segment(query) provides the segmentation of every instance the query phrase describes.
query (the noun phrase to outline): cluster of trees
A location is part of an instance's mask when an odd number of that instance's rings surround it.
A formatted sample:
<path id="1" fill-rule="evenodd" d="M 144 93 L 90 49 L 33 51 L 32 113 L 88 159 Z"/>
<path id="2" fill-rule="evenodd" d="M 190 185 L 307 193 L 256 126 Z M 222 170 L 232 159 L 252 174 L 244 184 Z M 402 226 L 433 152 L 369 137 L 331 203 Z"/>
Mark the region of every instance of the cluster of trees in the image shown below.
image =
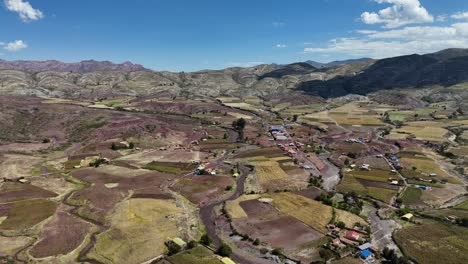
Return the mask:
<path id="1" fill-rule="evenodd" d="M 244 131 L 246 123 L 245 119 L 241 118 L 240 119 L 233 121 L 232 126 L 235 131 L 238 132 L 239 136 L 238 137 L 238 141 L 243 141 L 244 137 Z"/>
<path id="2" fill-rule="evenodd" d="M 412 263 L 406 258 L 407 257 L 401 256 L 400 257 L 396 254 L 394 249 L 390 249 L 386 247 L 383 249 L 382 256 L 385 260 L 381 262 L 387 264 L 408 264 Z"/>
<path id="3" fill-rule="evenodd" d="M 309 181 L 308 183 L 308 187 L 315 187 L 322 188 L 323 180 L 322 176 L 321 175 L 317 176 L 317 177 L 311 174 L 310 175 Z"/>

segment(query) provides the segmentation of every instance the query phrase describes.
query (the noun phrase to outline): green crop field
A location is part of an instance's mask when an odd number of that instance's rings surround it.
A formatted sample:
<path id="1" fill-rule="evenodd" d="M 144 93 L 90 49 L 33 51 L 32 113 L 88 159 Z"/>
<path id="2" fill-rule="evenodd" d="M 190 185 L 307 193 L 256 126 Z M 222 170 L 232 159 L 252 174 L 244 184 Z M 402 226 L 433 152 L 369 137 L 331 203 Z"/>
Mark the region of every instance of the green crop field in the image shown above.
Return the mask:
<path id="1" fill-rule="evenodd" d="M 426 220 L 420 225 L 413 225 L 396 231 L 394 237 L 397 243 L 406 255 L 420 263 L 433 264 L 445 263 L 461 264 L 468 263 L 468 255 L 465 253 L 468 252 L 468 229 L 454 225 L 450 225 L 439 222 L 428 221 Z"/>
<path id="2" fill-rule="evenodd" d="M 189 264 L 187 263 L 194 264 L 222 264 L 222 262 L 210 251 L 204 247 L 200 246 L 197 246 L 197 247 L 169 257 L 167 259 L 173 264 Z"/>
<path id="3" fill-rule="evenodd" d="M 177 174 L 183 174 L 188 173 L 196 168 L 196 165 L 190 163 L 174 162 L 158 162 L 154 161 L 149 163 L 143 167 L 144 169 L 153 170 L 166 173 Z"/>
<path id="4" fill-rule="evenodd" d="M 403 203 L 410 206 L 413 205 L 415 205 L 421 202 L 421 200 L 422 190 L 418 188 L 407 188 L 402 197 Z"/>

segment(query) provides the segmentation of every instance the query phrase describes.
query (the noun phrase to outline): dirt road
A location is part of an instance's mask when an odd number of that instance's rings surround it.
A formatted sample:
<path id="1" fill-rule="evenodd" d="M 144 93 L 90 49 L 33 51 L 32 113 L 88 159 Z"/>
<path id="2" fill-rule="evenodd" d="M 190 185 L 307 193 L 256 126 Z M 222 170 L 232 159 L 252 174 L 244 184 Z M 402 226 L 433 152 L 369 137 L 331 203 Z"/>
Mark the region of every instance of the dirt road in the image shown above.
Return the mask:
<path id="1" fill-rule="evenodd" d="M 377 214 L 377 209 L 373 207 L 368 220 L 369 220 L 372 233 L 371 237 L 371 241 L 374 246 L 381 250 L 386 247 L 393 249 L 401 254 L 400 250 L 394 242 L 392 238 L 392 234 L 394 230 L 401 227 L 393 220 L 382 220 Z"/>
<path id="2" fill-rule="evenodd" d="M 215 247 L 219 247 L 221 245 L 222 241 L 221 237 L 217 234 L 216 229 L 216 217 L 214 209 L 216 207 L 223 204 L 224 202 L 234 200 L 241 196 L 243 193 L 245 181 L 250 171 L 247 167 L 243 166 L 238 166 L 241 174 L 237 181 L 237 187 L 235 192 L 229 198 L 215 201 L 213 201 L 200 209 L 200 216 L 206 228 L 207 235 L 211 238 Z M 238 263 L 247 264 L 255 264 L 272 263 L 263 259 L 247 257 L 245 253 L 237 249 L 233 249 L 233 253 L 231 258 Z"/>

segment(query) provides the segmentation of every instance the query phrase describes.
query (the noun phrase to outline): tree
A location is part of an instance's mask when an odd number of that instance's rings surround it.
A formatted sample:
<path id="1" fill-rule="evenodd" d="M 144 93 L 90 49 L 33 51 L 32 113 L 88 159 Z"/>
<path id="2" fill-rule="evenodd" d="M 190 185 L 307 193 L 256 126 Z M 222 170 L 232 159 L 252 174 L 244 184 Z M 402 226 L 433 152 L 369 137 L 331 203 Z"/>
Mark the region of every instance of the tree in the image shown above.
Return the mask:
<path id="1" fill-rule="evenodd" d="M 242 140 L 244 137 L 244 130 L 246 123 L 245 119 L 241 118 L 232 123 L 232 127 L 235 128 L 233 129 L 239 133 L 238 140 Z"/>
<path id="2" fill-rule="evenodd" d="M 345 228 L 345 226 L 346 226 L 344 222 L 340 221 L 336 223 L 336 226 L 340 228 Z"/>
<path id="3" fill-rule="evenodd" d="M 194 240 L 190 240 L 192 241 L 189 241 L 187 245 L 187 249 L 191 249 L 196 247 L 197 246 L 197 242 Z"/>
<path id="4" fill-rule="evenodd" d="M 223 257 L 230 257 L 232 253 L 232 249 L 226 244 L 222 243 L 220 247 L 218 248 L 217 253 L 219 255 Z"/>
<path id="5" fill-rule="evenodd" d="M 292 121 L 295 122 L 297 121 L 298 117 L 298 115 L 293 115 L 293 117 Z"/>
<path id="6" fill-rule="evenodd" d="M 230 185 L 228 187 L 227 185 L 225 189 L 226 191 L 230 191 L 234 188 Z"/>
<path id="7" fill-rule="evenodd" d="M 167 242 L 168 251 L 169 249 L 168 255 L 172 255 L 176 254 L 182 250 L 182 248 L 178 245 L 172 242 L 168 243 Z"/>
<path id="8" fill-rule="evenodd" d="M 133 142 L 130 142 L 129 145 L 129 149 L 134 149 L 135 145 Z"/>
<path id="9" fill-rule="evenodd" d="M 276 248 L 274 249 L 273 249 L 271 253 L 272 253 L 272 254 L 277 256 L 282 254 L 281 250 L 282 249 Z"/>
<path id="10" fill-rule="evenodd" d="M 254 240 L 253 245 L 257 246 L 260 245 L 260 241 L 258 238 Z"/>
<path id="11" fill-rule="evenodd" d="M 202 235 L 202 236 L 200 240 L 200 243 L 206 246 L 209 246 L 212 242 L 211 238 L 206 234 Z"/>
<path id="12" fill-rule="evenodd" d="M 117 150 L 117 145 L 114 143 L 112 143 L 111 148 L 113 150 Z"/>

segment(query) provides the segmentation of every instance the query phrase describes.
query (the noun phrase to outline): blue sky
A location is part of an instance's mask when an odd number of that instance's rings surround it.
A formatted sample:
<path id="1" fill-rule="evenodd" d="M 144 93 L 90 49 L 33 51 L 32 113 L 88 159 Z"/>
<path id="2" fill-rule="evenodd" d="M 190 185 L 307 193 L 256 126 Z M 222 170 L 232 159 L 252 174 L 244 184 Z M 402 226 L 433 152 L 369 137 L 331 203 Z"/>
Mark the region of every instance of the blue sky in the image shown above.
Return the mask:
<path id="1" fill-rule="evenodd" d="M 265 0 L 200 0 L 126 0 L 3 0 L 0 10 L 0 59 L 13 60 L 37 60 L 54 59 L 70 62 L 88 59 L 109 60 L 116 62 L 131 61 L 156 70 L 186 71 L 223 68 L 233 66 L 247 66 L 262 63 L 286 63 L 309 60 L 324 61 L 363 57 L 379 58 L 412 53 L 425 53 L 451 47 L 468 48 L 468 0 L 296 0 L 289 1 Z"/>

